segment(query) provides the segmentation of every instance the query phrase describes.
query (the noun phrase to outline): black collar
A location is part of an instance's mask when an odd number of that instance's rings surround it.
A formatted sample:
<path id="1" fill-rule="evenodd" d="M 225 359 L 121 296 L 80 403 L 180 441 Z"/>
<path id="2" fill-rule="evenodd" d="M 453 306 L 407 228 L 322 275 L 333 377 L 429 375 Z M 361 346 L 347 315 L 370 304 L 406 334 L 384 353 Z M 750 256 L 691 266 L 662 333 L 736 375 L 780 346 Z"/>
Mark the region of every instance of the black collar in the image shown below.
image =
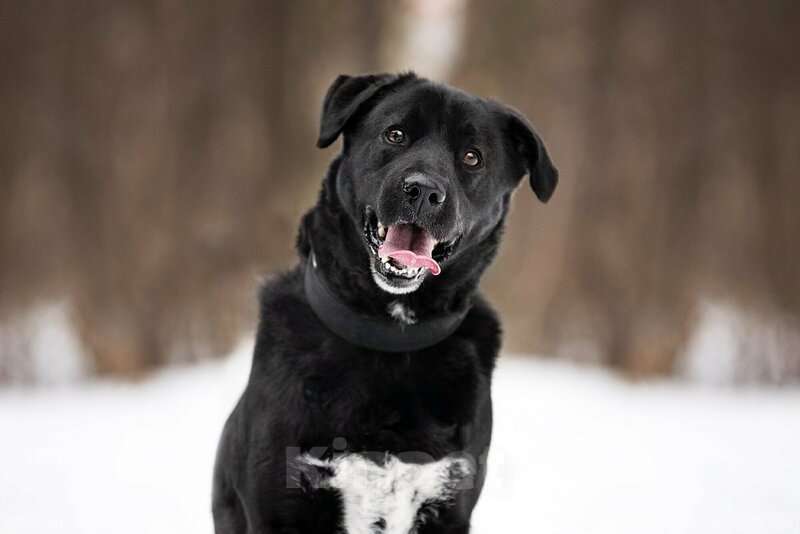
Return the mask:
<path id="1" fill-rule="evenodd" d="M 338 336 L 355 345 L 369 349 L 386 352 L 403 352 L 420 350 L 433 346 L 447 338 L 459 327 L 470 308 L 460 312 L 439 316 L 412 324 L 403 324 L 388 317 L 384 319 L 360 313 L 341 301 L 328 286 L 317 264 L 312 250 L 305 270 L 304 283 L 306 296 L 311 307 L 322 323 Z"/>

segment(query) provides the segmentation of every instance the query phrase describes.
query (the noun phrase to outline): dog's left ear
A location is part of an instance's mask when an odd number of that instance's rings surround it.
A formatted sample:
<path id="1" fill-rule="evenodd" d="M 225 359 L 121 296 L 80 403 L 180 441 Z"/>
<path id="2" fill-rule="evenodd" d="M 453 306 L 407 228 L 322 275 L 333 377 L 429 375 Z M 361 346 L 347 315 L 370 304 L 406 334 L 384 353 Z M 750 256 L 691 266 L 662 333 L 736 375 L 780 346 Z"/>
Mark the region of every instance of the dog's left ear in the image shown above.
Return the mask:
<path id="1" fill-rule="evenodd" d="M 542 141 L 529 122 L 522 114 L 511 108 L 506 108 L 508 122 L 507 131 L 513 144 L 525 167 L 525 171 L 529 176 L 530 186 L 540 201 L 547 202 L 553 194 L 558 182 L 558 171 L 553 164 Z"/>
<path id="2" fill-rule="evenodd" d="M 352 76 L 342 75 L 338 76 L 328 90 L 323 103 L 319 137 L 317 143 L 318 148 L 325 148 L 335 141 L 362 106 L 374 96 L 378 91 L 414 74 L 400 76 L 392 74 L 377 74 L 375 75 Z"/>

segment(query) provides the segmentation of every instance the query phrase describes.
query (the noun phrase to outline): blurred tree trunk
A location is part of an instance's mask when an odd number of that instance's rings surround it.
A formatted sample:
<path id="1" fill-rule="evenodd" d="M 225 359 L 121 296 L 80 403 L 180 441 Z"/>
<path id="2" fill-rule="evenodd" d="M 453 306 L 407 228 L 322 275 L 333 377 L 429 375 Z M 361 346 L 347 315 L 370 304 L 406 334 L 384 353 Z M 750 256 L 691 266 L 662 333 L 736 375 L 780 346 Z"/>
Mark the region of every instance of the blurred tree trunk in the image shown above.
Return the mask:
<path id="1" fill-rule="evenodd" d="M 795 2 L 637 2 L 630 0 L 568 3 L 469 0 L 466 48 L 455 80 L 470 89 L 516 104 L 537 123 L 562 173 L 561 187 L 548 207 L 538 207 L 527 192 L 518 193 L 502 258 L 495 272 L 513 271 L 519 275 L 489 278 L 488 288 L 514 320 L 511 324 L 512 349 L 591 357 L 637 375 L 672 372 L 691 332 L 698 300 L 709 298 L 729 300 L 758 315 L 788 318 L 792 328 L 800 328 L 800 249 L 791 245 L 800 231 L 800 211 L 796 209 L 800 118 L 800 68 L 793 56 L 800 45 L 800 10 Z M 784 347 L 787 367 L 797 372 L 800 347 Z"/>

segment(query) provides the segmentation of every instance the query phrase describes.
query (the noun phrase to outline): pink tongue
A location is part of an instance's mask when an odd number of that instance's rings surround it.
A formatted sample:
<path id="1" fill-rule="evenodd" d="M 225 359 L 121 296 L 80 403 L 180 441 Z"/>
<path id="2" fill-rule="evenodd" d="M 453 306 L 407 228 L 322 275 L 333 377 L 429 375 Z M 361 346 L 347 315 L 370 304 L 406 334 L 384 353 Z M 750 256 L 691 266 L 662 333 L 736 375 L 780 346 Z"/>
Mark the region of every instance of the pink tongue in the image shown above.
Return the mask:
<path id="1" fill-rule="evenodd" d="M 406 224 L 389 225 L 385 239 L 379 250 L 380 258 L 388 257 L 405 266 L 413 268 L 425 267 L 434 275 L 440 274 L 441 270 L 440 266 L 432 257 L 432 252 L 436 242 L 431 235 L 423 229 Z"/>

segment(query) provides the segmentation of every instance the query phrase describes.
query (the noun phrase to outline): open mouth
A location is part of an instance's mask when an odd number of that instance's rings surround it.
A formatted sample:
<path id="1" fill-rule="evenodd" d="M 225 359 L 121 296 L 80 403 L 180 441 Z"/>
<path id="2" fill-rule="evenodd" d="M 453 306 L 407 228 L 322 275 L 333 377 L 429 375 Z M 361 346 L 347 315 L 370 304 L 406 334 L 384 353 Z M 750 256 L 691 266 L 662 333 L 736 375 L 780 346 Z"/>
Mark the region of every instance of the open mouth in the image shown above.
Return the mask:
<path id="1" fill-rule="evenodd" d="M 428 272 L 435 276 L 441 273 L 443 262 L 451 255 L 458 243 L 458 238 L 447 241 L 437 241 L 428 230 L 414 224 L 400 223 L 385 225 L 380 222 L 375 211 L 368 207 L 364 216 L 364 236 L 373 259 L 373 272 L 396 289 L 406 289 L 406 292 L 415 290 Z M 379 278 L 375 280 L 385 289 Z"/>

